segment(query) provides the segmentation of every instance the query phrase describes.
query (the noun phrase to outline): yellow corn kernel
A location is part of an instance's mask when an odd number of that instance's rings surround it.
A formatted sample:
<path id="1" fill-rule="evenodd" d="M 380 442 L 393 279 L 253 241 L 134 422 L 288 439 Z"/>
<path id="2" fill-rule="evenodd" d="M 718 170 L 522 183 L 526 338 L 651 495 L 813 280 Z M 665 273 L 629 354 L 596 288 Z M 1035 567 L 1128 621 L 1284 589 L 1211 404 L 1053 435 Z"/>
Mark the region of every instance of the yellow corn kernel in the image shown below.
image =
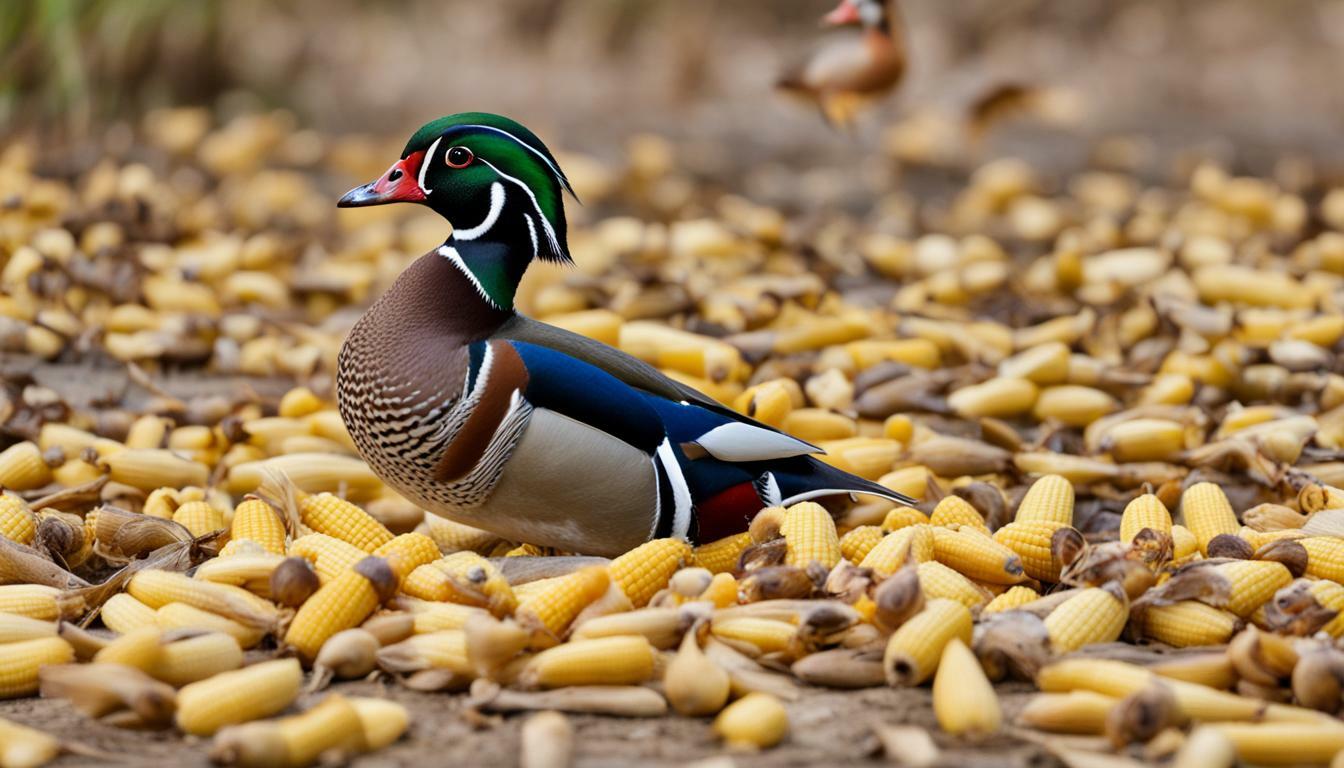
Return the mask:
<path id="1" fill-rule="evenodd" d="M 351 544 L 366 552 L 371 552 L 392 539 L 392 534 L 379 522 L 361 508 L 352 503 L 328 493 L 321 493 L 303 497 L 299 503 L 301 522 L 314 531 L 326 534 Z"/>
<path id="2" fill-rule="evenodd" d="M 1009 548 L 995 541 L 984 533 L 970 529 L 951 529 L 935 526 L 932 530 L 934 541 L 934 556 L 936 561 L 972 579 L 993 584 L 1015 584 L 1027 579 L 1020 557 Z"/>
<path id="3" fill-rule="evenodd" d="M 209 480 L 209 467 L 165 449 L 129 449 L 100 457 L 100 464 L 106 467 L 112 481 L 125 484 L 146 491 L 152 491 L 162 487 L 179 488 L 190 486 L 205 486 Z"/>
<path id="4" fill-rule="evenodd" d="M 320 411 L 323 407 L 322 401 L 308 387 L 297 387 L 290 390 L 282 397 L 278 407 L 279 416 L 285 418 L 300 418 Z"/>
<path id="5" fill-rule="evenodd" d="M 739 592 L 739 584 L 732 574 L 726 573 L 716 573 L 710 583 L 697 599 L 709 601 L 717 608 L 724 608 L 737 604 Z"/>
<path id="6" fill-rule="evenodd" d="M 456 522 L 428 512 L 423 521 L 415 530 L 431 537 L 444 555 L 459 551 L 473 551 L 484 554 L 501 540 L 496 534 Z"/>
<path id="7" fill-rule="evenodd" d="M 172 520 L 183 526 L 194 536 L 198 537 L 216 531 L 224 529 L 225 525 L 222 513 L 205 501 L 193 501 L 180 505 L 173 514 Z"/>
<path id="8" fill-rule="evenodd" d="M 367 556 L 366 552 L 349 543 L 323 533 L 311 533 L 292 540 L 289 549 L 290 555 L 303 557 L 313 565 L 321 583 L 325 584 Z"/>
<path id="9" fill-rule="evenodd" d="M 260 499 L 247 498 L 235 508 L 230 530 L 230 538 L 234 541 L 246 540 L 258 542 L 266 552 L 279 555 L 285 554 L 286 533 L 284 524 L 279 515 L 270 505 Z"/>
<path id="10" fill-rule="evenodd" d="M 854 528 L 843 535 L 840 539 L 841 553 L 843 558 L 851 563 L 859 564 L 884 536 L 881 526 L 867 525 Z"/>
<path id="11" fill-rule="evenodd" d="M 43 459 L 41 449 L 30 440 L 16 444 L 0 453 L 0 488 L 22 491 L 39 488 L 51 482 L 51 469 Z"/>
<path id="12" fill-rule="evenodd" d="M 1040 594 L 1030 587 L 1019 585 L 1011 587 L 993 598 L 982 610 L 982 613 L 991 613 L 1012 610 L 1041 598 Z"/>
<path id="13" fill-rule="evenodd" d="M 747 616 L 715 619 L 710 629 L 716 638 L 732 642 L 735 647 L 741 648 L 745 645 L 748 651 L 754 650 L 753 655 L 784 652 L 789 649 L 791 643 L 797 634 L 797 627 L 786 621 L 776 619 Z"/>
<path id="14" fill-rule="evenodd" d="M 905 527 L 922 524 L 931 524 L 931 519 L 922 512 L 911 507 L 897 506 L 889 511 L 884 518 L 881 527 L 884 532 L 891 532 Z"/>
<path id="15" fill-rule="evenodd" d="M 259 643 L 265 635 L 264 631 L 194 607 L 183 603 L 168 603 L 155 611 L 158 626 L 165 630 L 178 629 L 191 629 L 223 633 L 232 637 L 244 649 L 251 648 Z"/>
<path id="16" fill-rule="evenodd" d="M 1074 502 L 1074 491 L 1072 483 L 1060 475 L 1044 475 L 1033 483 L 1024 496 L 1015 514 L 1014 522 L 1046 521 L 1072 525 Z"/>
<path id="17" fill-rule="evenodd" d="M 900 529 L 886 535 L 874 546 L 859 564 L 862 568 L 870 568 L 879 576 L 889 576 L 909 562 L 922 563 L 932 560 L 934 553 L 934 539 L 931 525 L 916 525 Z"/>
<path id="18" fill-rule="evenodd" d="M 592 566 L 552 580 L 544 587 L 520 599 L 516 616 L 525 627 L 554 639 L 561 638 L 570 624 L 582 609 L 602 596 L 610 586 L 610 577 L 606 567 Z"/>
<path id="19" fill-rule="evenodd" d="M 813 502 L 802 502 L 787 508 L 780 530 L 786 541 L 786 564 L 804 568 L 815 561 L 828 569 L 834 567 L 841 559 L 839 539 L 833 518 L 825 508 Z"/>
<path id="20" fill-rule="evenodd" d="M 1140 531 L 1146 528 L 1159 532 L 1171 534 L 1172 522 L 1170 513 L 1158 497 L 1153 494 L 1143 494 L 1130 501 L 1123 511 L 1120 524 L 1120 540 L 1126 542 L 1131 542 Z"/>
<path id="21" fill-rule="evenodd" d="M 950 495 L 943 498 L 934 509 L 929 518 L 930 525 L 941 526 L 956 525 L 973 528 L 987 535 L 989 531 L 982 515 L 968 501 L 958 496 Z"/>
<path id="22" fill-rule="evenodd" d="M 284 710 L 298 697 L 302 683 L 303 673 L 298 661 L 292 658 L 262 662 L 239 670 L 224 673 L 186 686 L 178 692 L 176 721 L 179 728 L 190 735 L 209 736 L 225 726 L 264 718 Z"/>
<path id="23" fill-rule="evenodd" d="M 1237 534 L 1240 525 L 1226 495 L 1219 486 L 1208 482 L 1202 482 L 1191 486 L 1184 491 L 1181 497 L 1181 513 L 1184 525 L 1194 534 L 1198 542 L 1200 554 L 1206 554 L 1209 541 L 1219 534 Z"/>
<path id="24" fill-rule="evenodd" d="M 626 635 L 573 641 L 542 651 L 530 659 L 520 675 L 520 682 L 525 686 L 551 688 L 580 685 L 636 685 L 652 679 L 655 669 L 655 650 L 645 637 L 637 635 Z"/>
<path id="25" fill-rule="evenodd" d="M 1192 600 L 1187 600 L 1171 604 L 1146 608 L 1143 617 L 1143 632 L 1146 637 L 1177 647 L 1185 647 L 1223 644 L 1229 640 L 1240 624 L 1235 614 Z"/>
<path id="26" fill-rule="evenodd" d="M 14 614 L 47 621 L 53 621 L 63 618 L 71 618 L 71 614 L 82 608 L 82 601 L 71 601 L 64 599 L 61 590 L 49 586 L 33 584 L 0 585 L 0 612 Z"/>
<path id="27" fill-rule="evenodd" d="M 1002 716 L 998 698 L 976 656 L 960 638 L 954 637 L 944 646 L 933 683 L 933 709 L 939 725 L 945 732 L 956 735 L 965 734 L 987 734 L 995 732 L 1000 728 Z"/>
<path id="28" fill-rule="evenodd" d="M 1036 418 L 1043 421 L 1051 420 L 1075 427 L 1084 427 L 1118 408 L 1119 404 L 1110 394 L 1094 388 L 1076 385 L 1063 385 L 1044 388 L 1040 393 L 1033 411 Z"/>
<path id="29" fill-rule="evenodd" d="M 384 559 L 396 578 L 398 584 L 417 567 L 435 561 L 440 555 L 438 548 L 431 538 L 423 534 L 412 532 L 398 535 L 376 548 L 372 554 L 376 557 Z"/>
<path id="30" fill-rule="evenodd" d="M 727 706 L 714 720 L 713 729 L 730 747 L 756 749 L 764 749 L 774 746 L 784 739 L 789 729 L 788 715 L 782 704 L 772 695 L 760 692 L 752 692 Z"/>
<path id="31" fill-rule="evenodd" d="M 1344 539 L 1331 536 L 1311 536 L 1297 540 L 1307 550 L 1308 558 L 1305 575 L 1344 583 Z"/>
<path id="32" fill-rule="evenodd" d="M 119 634 L 125 634 L 141 628 L 158 626 L 155 610 L 126 593 L 117 593 L 107 600 L 101 608 L 99 615 L 105 627 Z"/>
<path id="33" fill-rule="evenodd" d="M 1063 565 L 1054 555 L 1052 549 L 1052 540 L 1058 531 L 1069 528 L 1068 524 L 1043 520 L 1016 522 L 1004 526 L 994 533 L 993 539 L 1016 553 L 1021 559 L 1024 570 L 1029 577 L 1043 581 L 1054 582 L 1058 581 Z"/>
<path id="34" fill-rule="evenodd" d="M 973 609 L 985 605 L 992 597 L 986 589 L 955 570 L 937 561 L 929 561 L 918 565 L 917 570 L 921 589 L 926 598 L 941 598 L 954 600 Z"/>
<path id="35" fill-rule="evenodd" d="M 1128 619 L 1128 604 L 1122 591 L 1105 588 L 1086 588 L 1063 602 L 1045 618 L 1044 624 L 1052 646 L 1056 653 L 1068 653 L 1089 644 L 1111 642 L 1118 639 Z"/>
<path id="36" fill-rule="evenodd" d="M 1038 389 L 1035 384 L 1025 379 L 1007 378 L 994 378 L 980 384 L 964 387 L 953 392 L 947 399 L 948 406 L 965 418 L 1002 417 L 1015 416 L 1029 411 L 1037 401 Z"/>
<path id="37" fill-rule="evenodd" d="M 1173 542 L 1173 561 L 1179 561 L 1199 553 L 1199 541 L 1195 534 L 1183 525 L 1173 524 L 1171 531 Z"/>
<path id="38" fill-rule="evenodd" d="M 1292 582 L 1292 575 L 1282 563 L 1271 561 L 1236 560 L 1214 566 L 1217 572 L 1228 579 L 1231 584 L 1230 599 L 1225 609 L 1242 618 L 1247 618 L 1258 608 L 1270 600 L 1278 590 Z"/>
<path id="39" fill-rule="evenodd" d="M 299 607 L 285 635 L 284 642 L 294 648 L 303 659 L 312 660 L 328 639 L 337 632 L 357 626 L 373 613 L 380 603 L 395 593 L 398 578 L 385 559 L 370 556 L 360 561 L 322 586 Z"/>
<path id="40" fill-rule="evenodd" d="M 924 608 L 895 631 L 888 640 L 884 653 L 883 666 L 889 683 L 895 686 L 916 686 L 930 678 L 936 671 L 944 646 L 955 637 L 966 643 L 970 643 L 972 631 L 972 616 L 966 606 L 956 601 L 944 599 L 932 599 L 927 602 Z"/>
<path id="41" fill-rule="evenodd" d="M 156 609 L 171 602 L 179 602 L 232 619 L 248 626 L 268 630 L 274 627 L 279 617 L 277 608 L 270 602 L 239 587 L 194 579 L 179 573 L 150 569 L 137 572 L 128 583 L 126 592 L 151 608 Z"/>
<path id="42" fill-rule="evenodd" d="M 35 538 L 37 527 L 37 519 L 35 515 L 24 501 L 18 497 L 7 493 L 0 493 L 0 536 L 21 544 L 31 544 Z"/>
<path id="43" fill-rule="evenodd" d="M 70 644 L 60 637 L 46 637 L 0 645 L 0 700 L 31 695 L 38 690 L 38 671 L 42 666 L 71 663 L 74 659 L 74 650 Z"/>
<path id="44" fill-rule="evenodd" d="M 41 731 L 23 726 L 0 718 L 0 765 L 4 768 L 37 768 L 56 759 L 61 751 L 60 742 L 55 738 Z"/>
<path id="45" fill-rule="evenodd" d="M 903 443 L 910 443 L 914 433 L 914 423 L 909 417 L 903 414 L 895 414 L 884 420 L 882 433 L 884 437 Z"/>
<path id="46" fill-rule="evenodd" d="M 676 539 L 656 539 L 645 543 L 611 561 L 607 568 L 612 582 L 619 586 L 636 608 L 645 606 L 659 590 L 664 589 L 675 572 L 692 561 L 692 549 L 686 542 Z M 789 524 L 787 517 L 784 526 L 786 530 Z M 833 521 L 830 529 L 834 531 Z"/>
<path id="47" fill-rule="evenodd" d="M 741 554 L 752 542 L 751 535 L 748 531 L 722 538 L 696 547 L 693 552 L 695 564 L 715 574 L 736 572 Z"/>
<path id="48" fill-rule="evenodd" d="M 221 673 L 237 669 L 243 665 L 244 655 L 236 639 L 226 634 L 214 631 L 161 645 L 158 658 L 146 671 L 153 677 L 171 685 L 178 687 L 210 678 Z"/>

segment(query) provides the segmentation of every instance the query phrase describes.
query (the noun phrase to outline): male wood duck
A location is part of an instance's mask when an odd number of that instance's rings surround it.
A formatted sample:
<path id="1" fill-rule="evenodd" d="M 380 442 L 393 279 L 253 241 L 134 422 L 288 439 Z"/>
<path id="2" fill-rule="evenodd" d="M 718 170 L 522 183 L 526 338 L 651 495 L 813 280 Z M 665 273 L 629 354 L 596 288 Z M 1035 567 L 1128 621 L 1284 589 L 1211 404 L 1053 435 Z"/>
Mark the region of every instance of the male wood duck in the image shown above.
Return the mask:
<path id="1" fill-rule="evenodd" d="M 341 208 L 411 201 L 430 207 L 455 225 L 446 243 L 416 260 L 356 324 L 339 354 L 337 388 L 340 412 L 362 457 L 386 483 L 429 511 L 518 540 L 583 553 L 615 556 L 651 538 L 670 537 L 703 542 L 742 531 L 759 508 L 835 494 L 869 494 L 908 504 L 912 500 L 872 482 L 842 472 L 812 457 L 818 448 L 739 414 L 617 349 L 522 316 L 513 307 L 518 282 L 533 259 L 570 264 L 562 194 L 573 191 L 552 154 L 530 130 L 507 118 L 485 113 L 462 113 L 430 122 L 412 136 L 399 159 L 377 180 L 352 190 L 338 201 Z"/>
<path id="2" fill-rule="evenodd" d="M 841 0 L 838 6 L 821 19 L 826 26 L 861 26 L 861 36 L 828 41 L 803 64 L 786 73 L 777 83 L 780 89 L 815 102 L 831 125 L 848 126 L 864 105 L 888 93 L 899 84 L 905 72 L 907 59 L 902 23 L 894 0 Z"/>

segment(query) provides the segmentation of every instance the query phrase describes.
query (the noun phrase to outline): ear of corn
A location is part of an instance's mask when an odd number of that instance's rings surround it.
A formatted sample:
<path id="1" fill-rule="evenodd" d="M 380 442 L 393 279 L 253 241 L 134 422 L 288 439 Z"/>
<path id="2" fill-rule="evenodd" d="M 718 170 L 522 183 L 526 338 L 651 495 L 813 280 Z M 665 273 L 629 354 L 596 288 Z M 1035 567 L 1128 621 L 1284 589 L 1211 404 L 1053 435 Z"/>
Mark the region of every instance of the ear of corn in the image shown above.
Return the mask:
<path id="1" fill-rule="evenodd" d="M 1272 598 L 1275 592 L 1292 582 L 1292 576 L 1282 562 L 1243 560 L 1229 562 L 1214 566 L 1220 574 L 1228 579 L 1231 585 L 1230 600 L 1225 608 L 1243 619 L 1248 617 L 1258 608 Z"/>
<path id="2" fill-rule="evenodd" d="M 183 526 L 194 536 L 198 537 L 216 531 L 224 529 L 225 525 L 222 513 L 205 501 L 192 501 L 181 505 L 173 514 L 172 520 Z"/>
<path id="3" fill-rule="evenodd" d="M 61 637 L 44 637 L 4 644 L 0 644 L 0 699 L 5 699 L 31 695 L 37 692 L 39 685 L 38 672 L 42 666 L 72 663 L 74 659 L 74 648 Z"/>
<path id="4" fill-rule="evenodd" d="M 298 697 L 302 681 L 302 671 L 297 661 L 292 658 L 259 663 L 243 669 L 219 674 L 184 687 L 178 692 L 177 726 L 187 733 L 199 736 L 209 736 L 225 726 L 259 719 L 281 712 Z"/>
<path id="5" fill-rule="evenodd" d="M 1018 713 L 1017 723 L 1036 729 L 1056 733 L 1084 735 L 1098 735 L 1103 734 L 1107 717 L 1119 700 L 1114 697 L 1084 690 L 1078 690 L 1067 693 L 1045 693 L 1034 695 Z"/>
<path id="6" fill-rule="evenodd" d="M 944 731 L 951 734 L 989 734 L 997 731 L 1001 723 L 1001 711 L 998 699 L 993 687 L 987 679 L 978 659 L 960 638 L 954 636 L 944 647 L 933 682 L 933 709 L 938 722 Z"/>
<path id="7" fill-rule="evenodd" d="M 1186 600 L 1167 605 L 1155 606 L 1145 609 L 1143 616 L 1143 632 L 1145 636 L 1175 647 L 1217 645 L 1227 642 L 1239 626 L 1237 615 L 1193 600 Z"/>
<path id="8" fill-rule="evenodd" d="M 887 512 L 881 524 L 881 528 L 888 533 L 905 527 L 931 523 L 930 518 L 922 512 L 912 507 L 898 506 Z"/>
<path id="9" fill-rule="evenodd" d="M 712 573 L 728 573 L 736 570 L 741 554 L 752 542 L 750 532 L 745 532 L 697 546 L 693 552 L 695 563 L 699 566 L 707 569 Z"/>
<path id="10" fill-rule="evenodd" d="M 326 492 L 302 497 L 298 503 L 302 523 L 313 531 L 332 536 L 369 553 L 391 540 L 394 536 L 384 526 L 357 505 Z"/>
<path id="11" fill-rule="evenodd" d="M 987 534 L 974 529 L 951 529 L 935 526 L 932 530 L 934 541 L 934 556 L 937 561 L 972 579 L 995 584 L 1014 584 L 1026 580 L 1022 562 L 1019 556 L 1009 548 L 991 539 Z"/>
<path id="12" fill-rule="evenodd" d="M 183 603 L 170 603 L 155 610 L 158 626 L 166 630 L 177 629 L 191 629 L 218 632 L 231 636 L 244 649 L 251 648 L 259 643 L 265 635 L 265 631 L 244 625 L 231 619 L 208 612 Z"/>
<path id="13" fill-rule="evenodd" d="M 31 544 L 36 534 L 37 528 L 37 519 L 26 503 L 16 496 L 5 493 L 0 493 L 0 536 L 21 544 Z"/>
<path id="14" fill-rule="evenodd" d="M 212 631 L 207 633 L 163 644 L 160 649 L 158 660 L 146 671 L 159 680 L 177 687 L 209 679 L 221 673 L 237 669 L 243 665 L 244 656 L 237 640 L 226 633 Z"/>
<path id="15" fill-rule="evenodd" d="M 747 616 L 716 619 L 712 625 L 711 630 L 715 637 L 732 642 L 738 648 L 746 646 L 753 651 L 752 655 L 784 652 L 789 649 L 797 633 L 797 627 L 789 622 L 770 618 Z"/>
<path id="16" fill-rule="evenodd" d="M 273 604 L 239 587 L 194 579 L 179 573 L 152 569 L 146 569 L 136 573 L 127 584 L 127 593 L 147 606 L 156 609 L 173 602 L 185 603 L 196 608 L 232 619 L 247 626 L 264 629 L 271 629 L 278 619 L 278 612 Z"/>
<path id="17" fill-rule="evenodd" d="M 1086 588 L 1067 600 L 1052 611 L 1043 621 L 1053 649 L 1058 653 L 1068 653 L 1090 644 L 1116 641 L 1123 630 L 1129 616 L 1127 602 L 1122 593 L 1103 588 Z"/>
<path id="18" fill-rule="evenodd" d="M 1339 582 L 1344 581 L 1344 539 L 1328 536 L 1312 536 L 1297 540 L 1306 549 L 1308 557 L 1305 574 L 1318 578 Z"/>
<path id="19" fill-rule="evenodd" d="M 157 618 L 155 610 L 126 593 L 118 593 L 107 600 L 103 605 L 99 614 L 104 626 L 121 635 L 140 628 L 157 626 Z"/>
<path id="20" fill-rule="evenodd" d="M 692 561 L 692 548 L 683 541 L 675 539 L 656 539 L 645 543 L 611 561 L 608 568 L 611 581 L 620 587 L 635 608 L 646 606 L 655 593 L 664 588 L 675 572 Z M 834 523 L 830 522 L 831 531 L 834 536 Z M 790 526 L 786 517 L 785 528 Z M 835 545 L 838 552 L 838 538 Z"/>
<path id="21" fill-rule="evenodd" d="M 1030 587 L 1017 585 L 1009 588 L 995 597 L 982 609 L 982 613 L 992 613 L 1011 610 L 1031 602 L 1040 598 L 1040 594 Z"/>
<path id="22" fill-rule="evenodd" d="M 1126 506 L 1121 517 L 1120 532 L 1120 541 L 1131 542 L 1138 532 L 1146 528 L 1156 531 L 1171 534 L 1172 522 L 1170 514 L 1159 498 L 1152 494 L 1143 494 L 1130 501 Z"/>
<path id="23" fill-rule="evenodd" d="M 929 523 L 935 526 L 944 526 L 955 525 L 977 529 L 988 536 L 989 530 L 982 515 L 966 500 L 954 495 L 949 495 L 940 500 L 930 516 Z"/>
<path id="24" fill-rule="evenodd" d="M 787 736 L 789 728 L 787 711 L 777 698 L 766 693 L 753 692 L 727 706 L 716 718 L 713 725 L 714 730 L 729 746 L 762 749 L 774 746 Z"/>
<path id="25" fill-rule="evenodd" d="M 610 583 L 610 577 L 606 568 L 595 566 L 586 568 L 553 580 L 545 587 L 524 597 L 520 596 L 517 617 L 528 628 L 555 639 L 561 638 L 572 621 L 584 607 L 602 597 Z"/>
<path id="26" fill-rule="evenodd" d="M 833 518 L 825 508 L 813 502 L 802 502 L 787 509 L 780 531 L 786 541 L 787 548 L 786 563 L 803 569 L 815 561 L 828 569 L 834 567 L 841 559 L 839 539 Z"/>
<path id="27" fill-rule="evenodd" d="M 374 557 L 369 557 L 322 585 L 297 611 L 284 637 L 285 643 L 294 648 L 303 659 L 312 660 L 327 640 L 339 631 L 355 627 L 373 613 L 383 599 L 391 595 L 396 590 L 396 576 L 385 561 Z"/>
<path id="28" fill-rule="evenodd" d="M 1061 475 L 1049 474 L 1043 476 L 1034 482 L 1021 501 L 1014 518 L 1014 522 L 1025 522 L 1042 521 L 1073 525 L 1074 491 L 1072 483 Z"/>
<path id="29" fill-rule="evenodd" d="M 127 632 L 114 640 L 95 654 L 93 661 L 98 663 L 123 665 L 151 673 L 159 666 L 162 655 L 163 633 L 157 625 L 137 628 Z"/>
<path id="30" fill-rule="evenodd" d="M 0 644 L 10 643 L 47 637 L 51 637 L 57 635 L 57 626 L 55 622 L 41 620 L 15 614 L 0 613 Z"/>
<path id="31" fill-rule="evenodd" d="M 879 576 L 889 576 L 898 570 L 908 562 L 922 563 L 932 560 L 934 555 L 934 539 L 931 526 L 921 524 L 900 529 L 886 535 L 873 547 L 860 563 L 860 567 L 871 568 Z"/>
<path id="32" fill-rule="evenodd" d="M 375 549 L 373 555 L 384 559 L 396 578 L 398 584 L 419 566 L 427 564 L 439 558 L 440 554 L 437 545 L 427 535 L 412 532 L 395 536 Z"/>
<path id="33" fill-rule="evenodd" d="M 310 533 L 294 540 L 290 545 L 288 554 L 303 557 L 312 564 L 320 580 L 324 584 L 352 566 L 367 555 L 365 551 L 349 543 L 323 533 Z"/>
<path id="34" fill-rule="evenodd" d="M 397 741 L 406 731 L 409 725 L 409 713 L 404 705 L 390 700 L 370 697 L 349 697 L 348 701 L 354 708 L 359 718 L 366 747 L 372 751 L 379 750 Z"/>
<path id="35" fill-rule="evenodd" d="M 1053 554 L 1052 541 L 1056 532 L 1069 527 L 1067 524 L 1052 521 L 1038 520 L 1032 521 L 1015 522 L 1004 526 L 994 533 L 993 539 L 1019 555 L 1026 576 L 1043 581 L 1052 582 L 1058 581 L 1063 565 Z"/>
<path id="36" fill-rule="evenodd" d="M 1225 493 L 1219 486 L 1205 482 L 1193 485 L 1185 490 L 1181 497 L 1181 512 L 1184 524 L 1196 537 L 1201 553 L 1206 553 L 1209 541 L 1219 534 L 1236 534 L 1240 526 Z"/>
<path id="37" fill-rule="evenodd" d="M 1173 560 L 1179 561 L 1200 553 L 1199 541 L 1195 534 L 1183 525 L 1173 524 L 1171 531 L 1173 542 Z"/>
<path id="38" fill-rule="evenodd" d="M 933 675 L 946 644 L 955 637 L 966 643 L 970 643 L 972 628 L 972 617 L 966 606 L 956 601 L 944 599 L 930 599 L 922 610 L 896 630 L 888 640 L 884 653 L 883 664 L 889 683 L 895 686 L 913 686 L 921 684 Z"/>
<path id="39" fill-rule="evenodd" d="M 884 534 L 880 526 L 870 525 L 865 525 L 854 528 L 847 532 L 840 538 L 841 554 L 844 559 L 855 564 L 861 562 L 877 543 L 883 538 Z"/>
<path id="40" fill-rule="evenodd" d="M 16 444 L 0 452 L 0 488 L 23 491 L 42 487 L 51 481 L 51 469 L 43 459 L 41 450 L 34 442 L 25 441 Z"/>
<path id="41" fill-rule="evenodd" d="M 936 561 L 931 561 L 917 565 L 917 571 L 920 587 L 926 598 L 944 598 L 954 600 L 976 611 L 993 597 L 987 590 L 959 572 Z"/>
<path id="42" fill-rule="evenodd" d="M 285 554 L 286 534 L 284 524 L 279 515 L 270 505 L 260 499 L 248 498 L 241 502 L 235 508 L 230 530 L 230 538 L 234 541 L 244 540 L 257 542 L 268 553 L 280 555 Z"/>
<path id="43" fill-rule="evenodd" d="M 401 673 L 432 669 L 447 670 L 465 676 L 473 676 L 474 670 L 468 656 L 466 636 L 459 628 L 414 635 L 398 643 L 384 647 L 378 651 L 378 662 L 382 668 Z"/>
<path id="44" fill-rule="evenodd" d="M 612 637 L 573 641 L 541 652 L 532 658 L 524 669 L 521 678 L 524 685 L 550 688 L 577 685 L 602 685 L 639 684 L 652 678 L 655 665 L 655 651 L 643 636 L 617 636 Z"/>
<path id="45" fill-rule="evenodd" d="M 53 587 L 34 584 L 8 584 L 0 586 L 0 612 L 14 614 L 42 620 L 53 621 L 64 617 L 65 604 L 62 598 L 61 591 Z"/>
<path id="46" fill-rule="evenodd" d="M 483 554 L 489 551 L 500 539 L 497 535 L 441 517 L 432 513 L 427 513 L 423 521 L 416 530 L 429 536 L 438 546 L 442 555 L 460 551 L 472 551 Z"/>

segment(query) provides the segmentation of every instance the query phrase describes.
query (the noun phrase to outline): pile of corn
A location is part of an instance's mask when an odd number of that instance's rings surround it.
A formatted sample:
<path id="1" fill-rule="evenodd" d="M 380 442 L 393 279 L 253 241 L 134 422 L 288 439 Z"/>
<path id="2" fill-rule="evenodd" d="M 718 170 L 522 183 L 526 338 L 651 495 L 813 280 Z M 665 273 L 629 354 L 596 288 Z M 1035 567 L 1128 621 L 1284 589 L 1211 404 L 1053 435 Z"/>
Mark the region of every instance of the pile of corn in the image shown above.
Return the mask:
<path id="1" fill-rule="evenodd" d="M 916 205 L 905 192 L 879 189 L 871 217 L 795 225 L 779 211 L 731 195 L 714 199 L 657 138 L 633 141 L 623 168 L 562 156 L 587 207 L 572 232 L 577 274 L 537 265 L 519 297 L 532 315 L 620 347 L 746 414 L 824 447 L 826 461 L 919 499 L 917 510 L 866 501 L 830 511 L 812 502 L 760 511 L 745 534 L 699 545 L 656 540 L 608 562 L 549 551 L 427 515 L 384 486 L 359 459 L 328 394 L 339 343 L 361 306 L 444 233 L 439 220 L 359 213 L 335 223 L 323 175 L 376 176 L 396 150 L 294 130 L 285 115 L 245 116 L 216 129 L 204 112 L 155 112 L 143 125 L 151 160 L 101 160 L 57 180 L 41 174 L 32 146 L 15 142 L 0 157 L 0 351 L 41 371 L 92 362 L 129 371 L 148 397 L 63 398 L 59 380 L 7 379 L 0 411 L 0 699 L 44 694 L 106 723 L 207 737 L 220 764 L 298 766 L 387 747 L 412 726 L 413 713 L 392 700 L 327 693 L 301 712 L 294 702 L 337 681 L 375 676 L 418 690 L 467 691 L 471 707 L 492 713 L 543 710 L 523 726 L 523 764 L 564 764 L 574 750 L 573 724 L 556 712 L 701 718 L 728 747 L 769 748 L 785 740 L 800 687 L 932 686 L 937 731 L 887 725 L 877 734 L 895 759 L 926 765 L 943 748 L 1001 732 L 1075 753 L 1085 746 L 1196 765 L 1329 762 L 1344 749 L 1344 651 L 1344 444 L 1344 377 L 1335 372 L 1344 324 L 1344 190 L 1323 190 L 1300 165 L 1286 164 L 1272 182 L 1197 165 L 1182 185 L 1147 187 L 1120 170 L 1086 172 L 1053 187 L 1018 160 L 984 165 L 951 200 Z M 40 765 L 62 750 L 58 737 L 0 719 L 0 767 Z M 176 397 L 163 383 L 183 372 L 280 386 L 278 399 L 244 387 Z M 1017 712 L 1001 706 L 992 680 L 1031 680 L 1042 692 Z M 1145 655 L 1129 644 L 1203 651 Z M 1099 737 L 1059 746 L 1055 733 Z"/>

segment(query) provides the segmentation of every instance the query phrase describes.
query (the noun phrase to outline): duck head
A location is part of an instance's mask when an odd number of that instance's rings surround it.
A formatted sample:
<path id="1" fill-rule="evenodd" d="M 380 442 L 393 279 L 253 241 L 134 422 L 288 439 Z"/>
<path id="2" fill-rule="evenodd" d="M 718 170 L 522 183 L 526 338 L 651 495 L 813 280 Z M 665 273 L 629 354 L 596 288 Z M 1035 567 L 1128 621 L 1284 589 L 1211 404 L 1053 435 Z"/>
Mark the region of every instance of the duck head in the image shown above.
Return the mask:
<path id="1" fill-rule="evenodd" d="M 886 0 L 841 0 L 840 4 L 822 18 L 822 23 L 828 26 L 845 26 L 858 25 L 871 29 L 880 29 L 885 28 L 887 15 Z"/>
<path id="2" fill-rule="evenodd" d="M 574 193 L 553 155 L 534 133 L 511 119 L 488 113 L 461 113 L 437 119 L 420 128 L 407 143 L 399 159 L 380 178 L 349 191 L 338 201 L 338 207 L 359 207 L 401 202 L 416 203 L 430 207 L 453 224 L 453 233 L 440 251 L 464 270 L 487 300 L 502 308 L 511 308 L 514 289 L 531 259 L 572 263 L 567 246 L 563 192 Z"/>

